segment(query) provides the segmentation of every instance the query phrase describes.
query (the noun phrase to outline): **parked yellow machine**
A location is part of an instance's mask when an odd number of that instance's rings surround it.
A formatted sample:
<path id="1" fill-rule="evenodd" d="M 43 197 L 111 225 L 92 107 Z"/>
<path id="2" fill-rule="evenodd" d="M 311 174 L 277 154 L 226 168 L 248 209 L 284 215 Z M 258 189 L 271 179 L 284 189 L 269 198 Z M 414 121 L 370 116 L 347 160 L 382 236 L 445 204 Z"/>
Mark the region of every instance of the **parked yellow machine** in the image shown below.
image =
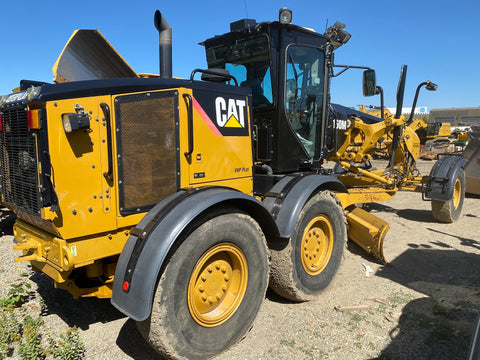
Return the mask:
<path id="1" fill-rule="evenodd" d="M 217 354 L 239 341 L 252 325 L 269 284 L 280 295 L 296 301 L 310 300 L 327 287 L 338 270 L 347 236 L 384 261 L 382 246 L 389 224 L 355 205 L 391 199 L 399 189 L 417 191 L 432 199 L 433 215 L 441 221 L 452 222 L 460 215 L 464 194 L 463 158 L 447 157 L 438 162 L 428 177 L 420 177 L 414 165 L 419 153 L 419 142 L 411 123 L 398 113 L 381 119 L 330 102 L 330 80 L 352 66 L 333 65 L 333 51 L 351 37 L 338 22 L 323 35 L 291 23 L 291 11 L 283 8 L 278 21 L 258 23 L 245 19 L 231 24 L 231 32 L 204 41 L 209 70 L 194 70 L 189 80 L 171 78 L 171 28 L 158 10 L 154 20 L 160 35 L 160 77 L 135 74 L 97 30 L 76 31 L 55 66 L 56 85 L 22 80 L 20 91 L 0 98 L 0 141 L 2 201 L 16 213 L 15 248 L 22 253 L 15 261 L 29 261 L 35 271 L 42 272 L 74 296 L 110 297 L 114 306 L 138 322 L 138 327 L 149 343 L 167 358 L 203 359 Z M 388 168 L 374 171 L 368 167 L 374 143 L 392 133 L 389 148 L 391 159 Z M 377 94 L 374 70 L 363 67 L 365 96 Z M 397 99 L 401 109 L 407 67 L 403 66 Z M 326 159 L 339 163 L 334 171 L 322 168 Z M 65 63 L 72 54 L 77 55 L 77 69 Z M 90 58 L 87 46 L 98 46 L 95 61 Z M 202 82 L 193 78 L 201 72 Z"/>
<path id="2" fill-rule="evenodd" d="M 423 119 L 415 118 L 412 117 L 410 127 L 416 131 L 420 139 L 420 143 L 425 146 L 425 151 L 428 153 L 442 154 L 449 153 L 458 153 L 464 150 L 468 142 L 468 132 L 469 126 L 452 127 L 450 123 L 434 122 L 427 122 Z M 359 111 L 381 118 L 383 113 L 383 119 L 392 117 L 390 110 L 371 106 L 368 109 L 365 105 L 361 105 Z M 392 134 L 388 134 L 381 142 L 376 144 L 375 148 L 376 154 L 385 153 L 388 149 L 388 144 L 391 142 Z"/>
<path id="3" fill-rule="evenodd" d="M 432 139 L 440 137 L 444 137 L 448 138 L 452 135 L 451 124 L 449 123 L 434 122 L 432 123 L 426 123 L 427 134 L 426 135 L 427 139 Z"/>

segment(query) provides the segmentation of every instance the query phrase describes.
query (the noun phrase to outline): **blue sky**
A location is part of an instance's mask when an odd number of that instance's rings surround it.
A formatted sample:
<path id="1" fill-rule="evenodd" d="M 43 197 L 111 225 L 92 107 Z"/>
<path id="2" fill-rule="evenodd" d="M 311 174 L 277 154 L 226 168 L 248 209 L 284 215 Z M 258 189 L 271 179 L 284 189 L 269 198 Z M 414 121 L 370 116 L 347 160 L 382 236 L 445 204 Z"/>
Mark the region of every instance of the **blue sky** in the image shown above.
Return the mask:
<path id="1" fill-rule="evenodd" d="M 350 42 L 336 51 L 336 63 L 368 66 L 377 70 L 377 83 L 384 88 L 386 106 L 395 107 L 395 96 L 401 65 L 408 64 L 405 107 L 411 106 L 416 87 L 421 82 L 430 80 L 440 85 L 436 92 L 422 91 L 417 104 L 435 108 L 467 107 L 480 106 L 480 0 L 372 1 L 345 0 L 339 1 L 306 0 L 302 1 L 242 0 L 236 2 L 226 1 L 127 1 L 121 0 L 114 2 L 85 0 L 81 2 L 44 1 L 9 1 L 2 5 L 0 72 L 0 94 L 9 94 L 22 78 L 52 82 L 52 66 L 74 29 L 98 29 L 137 72 L 158 73 L 158 34 L 153 25 L 154 10 L 159 9 L 173 28 L 173 76 L 186 78 L 194 68 L 206 68 L 205 54 L 198 43 L 214 35 L 228 32 L 230 22 L 247 17 L 262 21 L 277 21 L 279 8 L 288 6 L 293 12 L 293 23 L 324 33 L 326 22 L 331 26 L 336 20 L 346 24 L 346 30 L 352 34 Z M 360 104 L 379 105 L 379 97 L 363 98 L 361 87 L 361 70 L 350 70 L 332 81 L 332 101 L 348 106 L 356 106 Z"/>

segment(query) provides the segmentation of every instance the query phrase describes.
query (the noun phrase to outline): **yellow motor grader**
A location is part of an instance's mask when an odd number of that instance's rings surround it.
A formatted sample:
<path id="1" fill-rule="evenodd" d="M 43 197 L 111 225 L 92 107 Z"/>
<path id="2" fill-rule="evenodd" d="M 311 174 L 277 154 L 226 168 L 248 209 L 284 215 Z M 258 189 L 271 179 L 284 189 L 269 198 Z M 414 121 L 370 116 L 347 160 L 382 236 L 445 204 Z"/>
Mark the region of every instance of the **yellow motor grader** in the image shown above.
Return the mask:
<path id="1" fill-rule="evenodd" d="M 449 156 L 437 162 L 429 176 L 421 177 L 415 167 L 420 145 L 415 131 L 400 113 L 380 119 L 330 102 L 330 81 L 352 66 L 334 65 L 333 51 L 351 38 L 343 24 L 337 23 L 323 34 L 292 24 L 292 11 L 282 8 L 277 21 L 260 23 L 248 18 L 230 24 L 230 32 L 204 40 L 208 70 L 194 70 L 189 79 L 172 78 L 171 27 L 158 10 L 154 17 L 160 40 L 160 76 L 135 74 L 97 30 L 76 30 L 54 67 L 56 84 L 24 80 L 16 92 L 0 97 L 0 146 L 2 203 L 18 215 L 13 230 L 20 261 L 29 261 L 35 271 L 45 273 L 57 287 L 69 291 L 74 297 L 89 296 L 109 298 L 114 306 L 133 319 L 148 342 L 166 358 L 204 359 L 218 354 L 239 341 L 252 325 L 269 285 L 283 297 L 297 301 L 311 300 L 330 284 L 340 264 L 347 236 L 384 261 L 382 245 L 389 224 L 355 205 L 391 199 L 398 190 L 417 190 L 432 201 L 433 215 L 441 221 L 452 222 L 460 215 L 464 194 L 463 158 Z M 392 132 L 389 166 L 381 171 L 368 168 L 373 145 Z M 364 68 L 364 95 L 371 96 L 378 92 L 373 69 Z M 407 67 L 403 67 L 397 100 L 401 109 Z M 336 169 L 325 169 L 325 160 L 338 162 Z"/>

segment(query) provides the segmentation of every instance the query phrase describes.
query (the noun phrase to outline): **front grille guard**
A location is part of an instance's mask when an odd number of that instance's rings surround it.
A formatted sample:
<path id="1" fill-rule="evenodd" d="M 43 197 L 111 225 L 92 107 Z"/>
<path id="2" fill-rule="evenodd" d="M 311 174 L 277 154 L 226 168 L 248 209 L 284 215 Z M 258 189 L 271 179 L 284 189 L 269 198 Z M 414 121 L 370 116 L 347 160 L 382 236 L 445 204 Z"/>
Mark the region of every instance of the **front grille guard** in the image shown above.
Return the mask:
<path id="1" fill-rule="evenodd" d="M 35 138 L 28 128 L 27 115 L 27 111 L 24 105 L 11 107 L 2 110 L 2 130 L 0 133 L 0 156 L 1 168 L 0 177 L 4 204 L 21 210 L 32 215 L 40 215 L 41 201 L 38 185 L 38 170 L 36 144 Z"/>

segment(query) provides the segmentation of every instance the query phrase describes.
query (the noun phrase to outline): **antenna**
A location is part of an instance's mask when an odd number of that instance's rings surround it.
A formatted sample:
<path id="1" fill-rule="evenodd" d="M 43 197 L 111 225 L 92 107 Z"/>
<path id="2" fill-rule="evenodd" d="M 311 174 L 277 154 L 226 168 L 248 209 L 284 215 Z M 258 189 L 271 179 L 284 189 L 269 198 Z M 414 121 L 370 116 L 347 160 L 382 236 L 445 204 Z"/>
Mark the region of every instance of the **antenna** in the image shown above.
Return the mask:
<path id="1" fill-rule="evenodd" d="M 247 4 L 246 0 L 244 0 L 245 9 L 246 15 L 247 20 L 248 18 L 248 11 Z"/>

